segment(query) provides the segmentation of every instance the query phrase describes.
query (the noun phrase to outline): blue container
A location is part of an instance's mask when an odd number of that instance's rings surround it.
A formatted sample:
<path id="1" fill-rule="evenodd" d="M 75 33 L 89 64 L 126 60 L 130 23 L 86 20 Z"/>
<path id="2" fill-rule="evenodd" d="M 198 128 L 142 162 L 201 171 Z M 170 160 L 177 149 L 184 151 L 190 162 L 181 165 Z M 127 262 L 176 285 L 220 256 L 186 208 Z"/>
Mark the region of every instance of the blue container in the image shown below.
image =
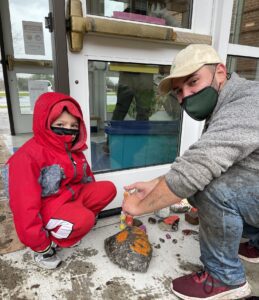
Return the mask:
<path id="1" fill-rule="evenodd" d="M 111 167 L 113 169 L 121 169 L 169 163 L 173 162 L 177 155 L 179 130 L 180 126 L 179 121 L 110 121 L 106 126 L 105 131 L 108 135 Z"/>

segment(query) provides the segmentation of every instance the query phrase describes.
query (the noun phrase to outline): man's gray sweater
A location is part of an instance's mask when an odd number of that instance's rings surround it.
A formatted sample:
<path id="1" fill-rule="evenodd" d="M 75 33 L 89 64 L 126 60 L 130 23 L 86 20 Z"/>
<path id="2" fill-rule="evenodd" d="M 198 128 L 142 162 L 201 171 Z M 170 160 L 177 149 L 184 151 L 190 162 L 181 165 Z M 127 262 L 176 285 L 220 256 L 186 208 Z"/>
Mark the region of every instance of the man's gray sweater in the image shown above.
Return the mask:
<path id="1" fill-rule="evenodd" d="M 181 157 L 177 157 L 170 170 L 165 177 L 169 188 L 178 196 L 183 198 L 190 197 L 198 191 L 202 191 L 213 179 L 218 177 L 229 169 L 232 165 L 238 165 L 242 167 L 258 170 L 258 181 L 259 179 L 259 82 L 246 80 L 233 73 L 220 92 L 218 102 L 210 118 L 205 124 L 205 129 L 200 139 L 189 148 Z"/>

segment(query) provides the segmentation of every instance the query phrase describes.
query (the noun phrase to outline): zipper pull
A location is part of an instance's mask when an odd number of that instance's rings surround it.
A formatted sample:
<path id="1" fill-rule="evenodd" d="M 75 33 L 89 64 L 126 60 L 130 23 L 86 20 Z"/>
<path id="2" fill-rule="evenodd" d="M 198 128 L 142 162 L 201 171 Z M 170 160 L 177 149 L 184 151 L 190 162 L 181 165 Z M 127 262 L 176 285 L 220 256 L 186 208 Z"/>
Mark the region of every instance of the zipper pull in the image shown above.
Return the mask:
<path id="1" fill-rule="evenodd" d="M 75 165 L 77 165 L 76 161 L 74 160 L 72 156 L 71 157 L 72 163 Z"/>

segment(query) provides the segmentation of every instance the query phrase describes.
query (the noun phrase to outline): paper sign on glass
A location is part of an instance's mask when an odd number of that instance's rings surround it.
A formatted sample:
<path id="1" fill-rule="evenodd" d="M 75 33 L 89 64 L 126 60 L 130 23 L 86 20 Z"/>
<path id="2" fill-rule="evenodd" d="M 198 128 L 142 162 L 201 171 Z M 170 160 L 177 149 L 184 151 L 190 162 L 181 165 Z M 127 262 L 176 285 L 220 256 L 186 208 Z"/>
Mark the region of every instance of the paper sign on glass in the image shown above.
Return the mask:
<path id="1" fill-rule="evenodd" d="M 43 34 L 43 24 L 40 22 L 22 21 L 23 29 L 24 44 L 25 50 L 25 54 L 36 55 L 45 55 L 44 37 Z"/>

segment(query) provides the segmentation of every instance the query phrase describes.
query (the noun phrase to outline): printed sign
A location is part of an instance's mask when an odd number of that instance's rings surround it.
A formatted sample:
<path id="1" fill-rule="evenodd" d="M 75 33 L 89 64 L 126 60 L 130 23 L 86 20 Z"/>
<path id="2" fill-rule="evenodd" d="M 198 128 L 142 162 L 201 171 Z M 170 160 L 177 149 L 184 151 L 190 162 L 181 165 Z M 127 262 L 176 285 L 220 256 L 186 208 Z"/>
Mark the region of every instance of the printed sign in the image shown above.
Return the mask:
<path id="1" fill-rule="evenodd" d="M 23 31 L 25 54 L 34 55 L 45 55 L 44 37 L 43 34 L 43 24 L 40 22 L 22 21 Z"/>
<path id="2" fill-rule="evenodd" d="M 28 87 L 30 99 L 31 110 L 33 111 L 35 103 L 35 102 L 39 96 L 43 93 L 48 92 L 49 81 L 45 80 L 28 80 Z"/>

